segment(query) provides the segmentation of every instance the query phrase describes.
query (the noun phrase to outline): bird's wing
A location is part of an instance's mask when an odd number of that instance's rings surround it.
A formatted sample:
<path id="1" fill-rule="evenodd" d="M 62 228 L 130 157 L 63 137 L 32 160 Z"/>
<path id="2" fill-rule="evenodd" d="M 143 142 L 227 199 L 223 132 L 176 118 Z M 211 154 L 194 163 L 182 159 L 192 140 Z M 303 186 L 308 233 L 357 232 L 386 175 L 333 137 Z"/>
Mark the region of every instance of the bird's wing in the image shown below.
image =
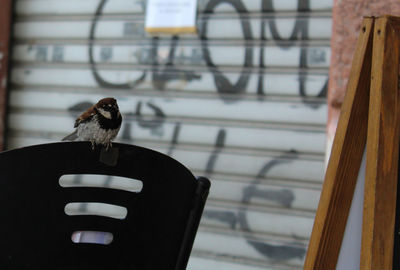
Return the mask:
<path id="1" fill-rule="evenodd" d="M 96 113 L 94 105 L 80 115 L 76 120 L 74 126 L 74 128 L 78 127 L 80 124 L 89 121 Z"/>
<path id="2" fill-rule="evenodd" d="M 77 139 L 78 138 L 77 131 L 76 129 L 74 132 L 68 135 L 61 140 L 64 141 L 73 141 Z"/>

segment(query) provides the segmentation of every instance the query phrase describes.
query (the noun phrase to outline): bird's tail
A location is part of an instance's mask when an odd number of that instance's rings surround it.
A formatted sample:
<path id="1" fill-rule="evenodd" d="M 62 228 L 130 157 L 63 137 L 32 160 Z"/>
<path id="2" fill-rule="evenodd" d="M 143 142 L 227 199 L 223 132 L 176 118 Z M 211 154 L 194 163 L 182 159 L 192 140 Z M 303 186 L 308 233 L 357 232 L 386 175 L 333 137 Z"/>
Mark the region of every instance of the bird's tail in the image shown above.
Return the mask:
<path id="1" fill-rule="evenodd" d="M 61 140 L 64 141 L 73 141 L 77 139 L 78 138 L 77 134 L 77 130 L 74 131 L 74 132 L 68 135 Z"/>

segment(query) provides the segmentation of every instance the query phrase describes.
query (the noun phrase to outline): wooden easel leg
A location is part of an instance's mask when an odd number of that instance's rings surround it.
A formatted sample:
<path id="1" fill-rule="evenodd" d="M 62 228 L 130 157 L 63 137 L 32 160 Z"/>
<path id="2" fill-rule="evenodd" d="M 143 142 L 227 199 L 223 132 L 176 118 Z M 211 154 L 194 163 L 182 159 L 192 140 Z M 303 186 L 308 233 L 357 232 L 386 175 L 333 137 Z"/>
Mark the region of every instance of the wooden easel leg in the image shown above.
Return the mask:
<path id="1" fill-rule="evenodd" d="M 392 270 L 393 259 L 394 229 L 396 209 L 397 175 L 399 152 L 399 117 L 399 105 L 400 100 L 398 87 L 400 34 L 400 19 L 393 17 L 386 16 L 375 19 L 372 62 L 369 117 L 368 128 L 367 151 L 363 220 L 361 259 L 360 270 Z"/>
<path id="2" fill-rule="evenodd" d="M 393 256 L 393 265 L 392 269 L 400 269 L 400 218 L 400 189 L 399 178 L 397 181 L 396 210 L 395 224 L 394 231 L 394 237 Z M 400 167 L 400 159 L 398 162 L 398 170 Z M 398 179 L 399 177 L 399 172 L 397 177 Z"/>
<path id="3" fill-rule="evenodd" d="M 353 61 L 345 98 L 342 108 L 329 162 L 326 173 L 320 200 L 309 245 L 304 267 L 305 270 L 324 270 L 335 269 L 348 216 L 354 192 L 356 182 L 366 141 L 367 133 L 370 80 L 372 49 L 372 34 L 374 18 L 364 18 Z"/>

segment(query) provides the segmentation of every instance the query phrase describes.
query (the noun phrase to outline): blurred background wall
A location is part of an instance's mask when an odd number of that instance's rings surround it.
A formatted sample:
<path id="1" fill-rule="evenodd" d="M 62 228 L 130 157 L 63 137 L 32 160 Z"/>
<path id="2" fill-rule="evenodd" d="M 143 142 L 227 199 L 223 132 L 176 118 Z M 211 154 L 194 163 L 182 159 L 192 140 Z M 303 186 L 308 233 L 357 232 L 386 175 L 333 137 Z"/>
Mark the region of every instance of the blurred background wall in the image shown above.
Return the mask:
<path id="1" fill-rule="evenodd" d="M 144 32 L 145 0 L 16 0 L 13 31 L 7 141 L 8 149 L 34 144 L 58 141 L 72 130 L 74 120 L 78 114 L 102 97 L 113 96 L 118 100 L 124 119 L 117 141 L 145 146 L 168 154 L 185 164 L 197 175 L 207 175 L 212 181 L 212 188 L 189 264 L 188 270 L 225 269 L 234 270 L 301 269 L 303 262 L 323 179 L 327 113 L 326 97 L 330 59 L 331 16 L 332 0 L 198 0 L 198 35 L 186 35 L 151 37 Z"/>
<path id="2" fill-rule="evenodd" d="M 331 145 L 333 141 L 340 113 L 340 109 L 344 99 L 353 56 L 363 16 L 378 16 L 386 14 L 400 16 L 400 2 L 396 0 L 334 0 L 332 12 L 333 20 L 331 45 L 332 49 L 331 64 L 329 73 L 329 77 L 328 106 L 327 139 L 327 158 L 329 155 Z"/>

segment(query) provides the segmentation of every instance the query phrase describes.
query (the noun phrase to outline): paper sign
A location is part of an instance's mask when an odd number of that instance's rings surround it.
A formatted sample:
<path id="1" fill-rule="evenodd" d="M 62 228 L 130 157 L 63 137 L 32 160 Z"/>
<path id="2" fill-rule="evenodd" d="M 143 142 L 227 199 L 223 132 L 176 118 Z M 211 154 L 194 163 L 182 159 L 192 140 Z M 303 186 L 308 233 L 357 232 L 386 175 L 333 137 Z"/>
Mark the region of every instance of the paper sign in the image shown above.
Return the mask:
<path id="1" fill-rule="evenodd" d="M 184 33 L 196 33 L 196 16 L 197 0 L 148 0 L 147 2 L 146 13 L 145 30 L 151 34 L 160 33 L 177 34 Z"/>

